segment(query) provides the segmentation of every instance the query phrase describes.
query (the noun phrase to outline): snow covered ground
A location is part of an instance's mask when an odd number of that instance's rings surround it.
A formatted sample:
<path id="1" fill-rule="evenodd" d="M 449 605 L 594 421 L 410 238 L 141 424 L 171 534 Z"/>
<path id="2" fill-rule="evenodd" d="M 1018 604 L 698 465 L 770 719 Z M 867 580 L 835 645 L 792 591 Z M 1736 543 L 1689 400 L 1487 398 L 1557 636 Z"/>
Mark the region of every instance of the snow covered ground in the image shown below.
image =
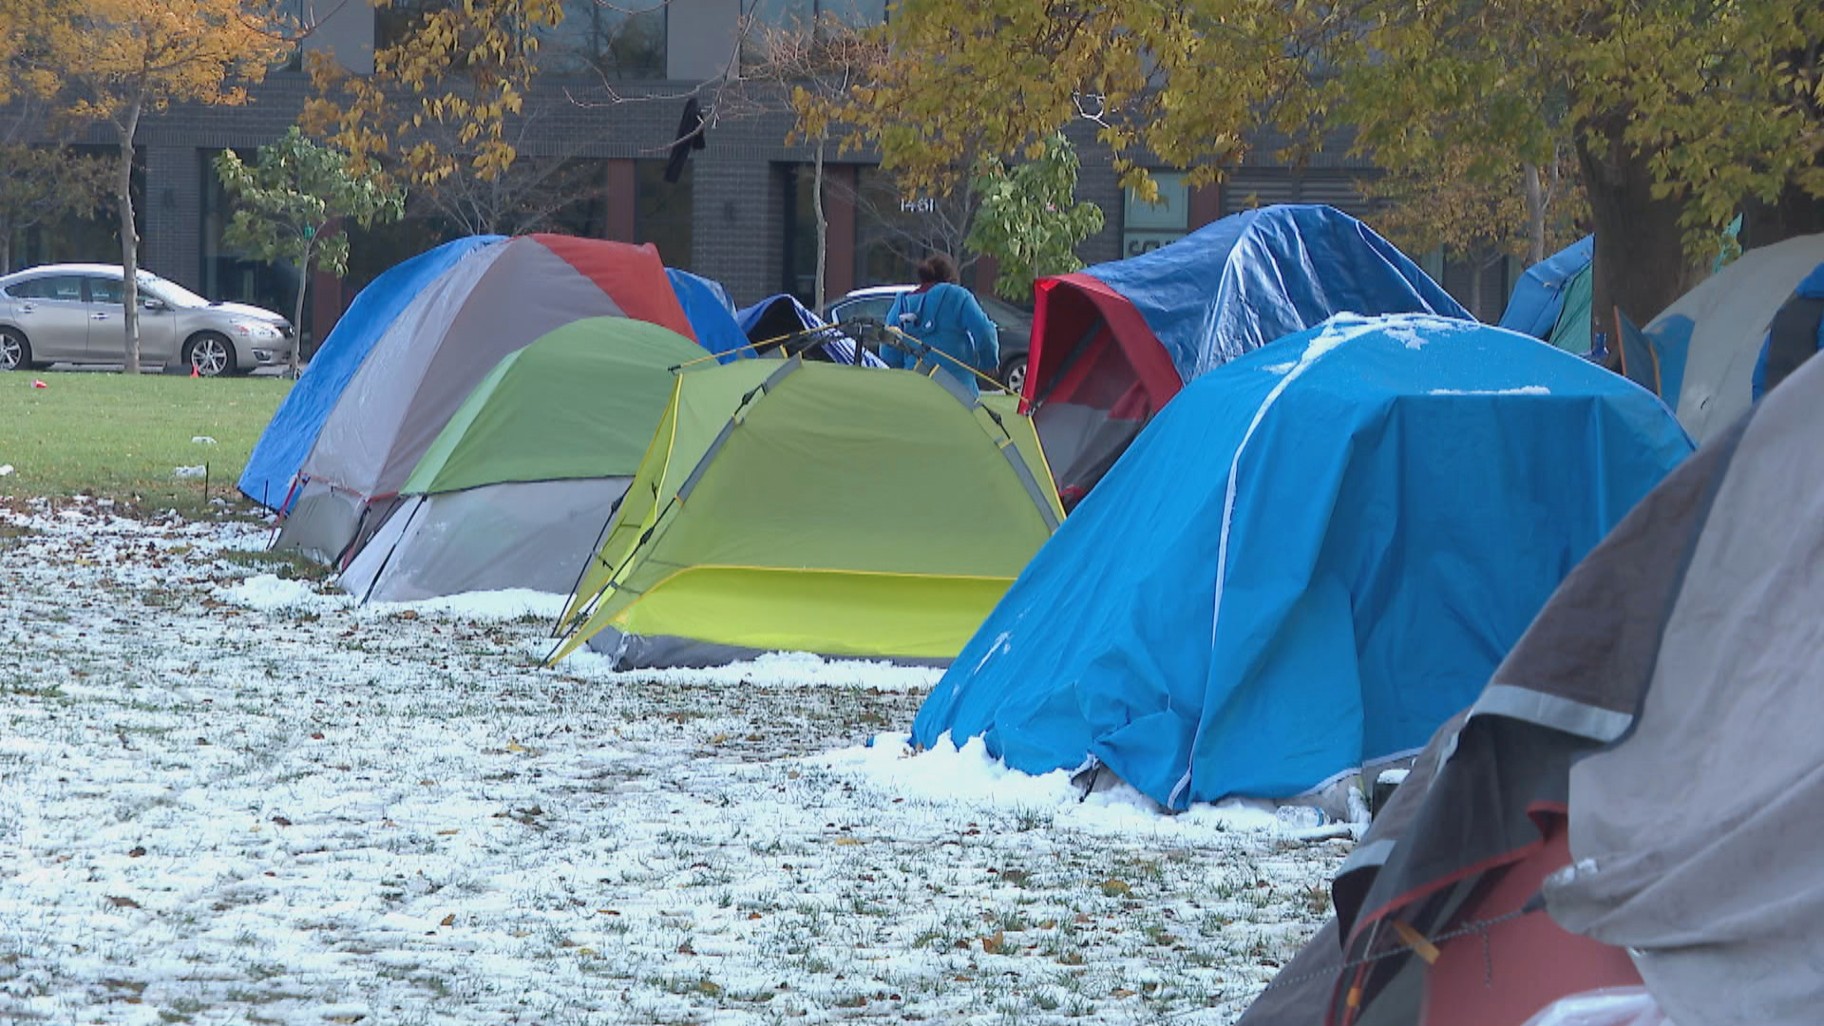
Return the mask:
<path id="1" fill-rule="evenodd" d="M 900 741 L 934 673 L 781 655 L 722 671 L 623 675 L 580 655 L 553 671 L 537 668 L 555 598 L 508 593 L 434 605 L 354 607 L 343 596 L 276 575 L 257 526 L 127 520 L 91 503 L 0 507 L 0 1021 L 11 1023 L 808 1023 L 857 1020 L 1000 1023 L 1230 1023 L 1327 914 L 1327 882 L 1350 843 L 1260 810 L 1206 809 L 1167 818 L 1118 788 L 1082 799 L 1065 778 L 1008 775 L 973 747 L 908 757 Z"/>

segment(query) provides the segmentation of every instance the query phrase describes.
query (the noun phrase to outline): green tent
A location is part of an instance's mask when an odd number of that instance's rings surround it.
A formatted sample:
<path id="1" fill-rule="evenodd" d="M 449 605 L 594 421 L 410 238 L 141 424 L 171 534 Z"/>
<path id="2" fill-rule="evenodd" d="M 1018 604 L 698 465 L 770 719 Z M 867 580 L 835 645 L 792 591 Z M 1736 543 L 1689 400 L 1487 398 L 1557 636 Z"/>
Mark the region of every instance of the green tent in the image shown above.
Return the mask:
<path id="1" fill-rule="evenodd" d="M 341 586 L 365 599 L 416 600 L 464 592 L 520 588 L 566 595 L 600 539 L 612 508 L 641 462 L 671 396 L 676 368 L 706 357 L 702 347 L 666 328 L 629 318 L 597 317 L 571 322 L 502 359 L 468 396 L 428 447 L 401 489 L 401 502 L 340 577 Z"/>
<path id="2" fill-rule="evenodd" d="M 1554 346 L 1580 356 L 1586 356 L 1591 352 L 1592 264 L 1585 264 L 1583 268 L 1567 279 L 1563 295 L 1563 304 L 1558 317 L 1545 340 Z"/>
<path id="3" fill-rule="evenodd" d="M 561 620 L 553 663 L 587 642 L 625 667 L 715 664 L 774 650 L 799 650 L 839 656 L 939 662 L 952 659 L 1063 516 L 1029 420 L 1014 414 L 1010 399 L 965 399 L 946 376 L 808 362 L 796 357 L 783 361 L 751 361 L 682 372 L 655 438 L 595 559 L 586 569 Z"/>

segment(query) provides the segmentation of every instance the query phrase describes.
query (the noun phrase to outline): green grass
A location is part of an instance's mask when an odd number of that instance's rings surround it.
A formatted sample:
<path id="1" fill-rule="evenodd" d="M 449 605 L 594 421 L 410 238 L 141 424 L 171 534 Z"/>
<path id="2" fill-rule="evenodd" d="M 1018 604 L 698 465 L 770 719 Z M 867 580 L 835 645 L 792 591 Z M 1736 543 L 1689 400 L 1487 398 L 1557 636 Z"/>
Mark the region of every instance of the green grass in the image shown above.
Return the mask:
<path id="1" fill-rule="evenodd" d="M 256 441 L 293 382 L 272 377 L 214 379 L 93 372 L 24 371 L 0 374 L 0 465 L 11 464 L 15 472 L 0 478 L 0 498 L 103 496 L 147 510 L 174 508 L 191 517 L 205 511 L 204 479 L 175 477 L 175 468 L 208 465 L 208 498 L 224 497 L 246 506 L 234 487 Z M 196 437 L 214 438 L 215 445 L 193 443 Z M 32 388 L 33 380 L 44 380 L 48 388 Z"/>

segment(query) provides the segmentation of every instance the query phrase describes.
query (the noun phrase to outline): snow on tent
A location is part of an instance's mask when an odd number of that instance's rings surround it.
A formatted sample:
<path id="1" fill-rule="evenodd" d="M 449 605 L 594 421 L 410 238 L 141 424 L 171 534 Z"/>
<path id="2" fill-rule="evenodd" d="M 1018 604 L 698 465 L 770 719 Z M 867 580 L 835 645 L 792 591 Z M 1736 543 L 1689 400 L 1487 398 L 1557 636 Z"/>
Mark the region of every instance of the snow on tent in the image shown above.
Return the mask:
<path id="1" fill-rule="evenodd" d="M 337 399 L 301 469 L 293 508 L 283 521 L 275 544 L 342 567 L 397 505 L 398 491 L 455 411 L 499 360 L 559 326 L 592 316 L 622 316 L 654 323 L 695 339 L 652 247 L 537 233 L 481 248 L 440 275 L 383 333 Z"/>
<path id="2" fill-rule="evenodd" d="M 750 355 L 749 341 L 735 317 L 735 308 L 724 287 L 717 281 L 675 268 L 666 268 L 666 274 L 698 341 L 703 348 L 725 362 Z"/>
<path id="3" fill-rule="evenodd" d="M 1001 405 L 963 400 L 953 382 L 905 371 L 855 368 L 792 357 L 708 367 L 679 374 L 670 406 L 605 539 L 565 610 L 553 662 L 587 642 L 623 667 L 713 665 L 777 649 L 909 661 L 941 661 L 953 656 L 1062 517 L 1029 421 Z"/>
<path id="4" fill-rule="evenodd" d="M 1028 774 L 1102 767 L 1169 808 L 1239 796 L 1273 799 L 1336 797 L 1325 789 L 1365 766 L 1413 753 L 1442 721 L 1465 705 L 1567 571 L 1691 446 L 1661 402 L 1623 378 L 1530 338 L 1472 322 L 1416 314 L 1367 319 L 1345 315 L 1246 355 L 1196 382 L 1168 407 L 1023 573 L 923 704 L 912 729 L 918 746 L 982 737 L 989 754 Z"/>
<path id="5" fill-rule="evenodd" d="M 1149 253 L 1038 281 L 1026 398 L 1062 491 L 1071 502 L 1092 487 L 1144 426 L 1189 381 L 1249 351 L 1345 311 L 1365 315 L 1410 312 L 1474 319 L 1423 271 L 1366 225 L 1332 207 L 1313 205 L 1275 205 L 1233 214 Z"/>
<path id="6" fill-rule="evenodd" d="M 1771 319 L 1801 280 L 1824 260 L 1824 234 L 1798 237 L 1749 251 L 1678 299 L 1644 327 L 1651 367 L 1627 366 L 1627 375 L 1656 388 L 1694 438 L 1702 442 L 1722 431 L 1752 404 L 1752 375 Z"/>
<path id="7" fill-rule="evenodd" d="M 1241 1026 L 1366 1026 L 1370 1024 L 1537 1026 L 1734 1023 L 1779 1026 L 1816 1024 L 1824 977 L 1818 930 L 1824 889 L 1815 854 L 1824 840 L 1824 748 L 1817 743 L 1824 661 L 1817 610 L 1824 606 L 1824 577 L 1814 571 L 1824 528 L 1824 361 L 1811 361 L 1673 472 L 1571 573 L 1467 710 L 1440 729 L 1332 884 L 1336 915 L 1241 1018 Z"/>
<path id="8" fill-rule="evenodd" d="M 1516 286 L 1498 326 L 1539 338 L 1582 357 L 1591 351 L 1591 308 L 1594 235 L 1587 236 L 1527 269 Z"/>
<path id="9" fill-rule="evenodd" d="M 340 395 L 379 339 L 401 318 L 415 322 L 422 314 L 408 311 L 432 283 L 474 250 L 503 241 L 501 236 L 472 236 L 449 242 L 393 266 L 362 290 L 312 357 L 302 375 L 288 393 L 257 442 L 239 482 L 239 489 L 255 502 L 283 513 L 290 508 L 293 483 L 321 428 Z"/>
<path id="10" fill-rule="evenodd" d="M 770 296 L 751 306 L 737 311 L 736 320 L 756 353 L 781 355 L 803 351 L 810 359 L 854 365 L 856 344 L 802 305 L 794 296 L 782 293 Z M 862 363 L 871 366 L 885 366 L 871 353 L 866 353 Z"/>
<path id="11" fill-rule="evenodd" d="M 572 322 L 503 359 L 474 390 L 438 436 L 400 490 L 404 502 L 354 558 L 339 580 L 342 587 L 366 600 L 409 601 L 467 592 L 524 589 L 563 595 L 573 588 L 649 444 L 672 392 L 674 368 L 706 356 L 697 344 L 667 329 L 627 318 L 601 317 Z"/>

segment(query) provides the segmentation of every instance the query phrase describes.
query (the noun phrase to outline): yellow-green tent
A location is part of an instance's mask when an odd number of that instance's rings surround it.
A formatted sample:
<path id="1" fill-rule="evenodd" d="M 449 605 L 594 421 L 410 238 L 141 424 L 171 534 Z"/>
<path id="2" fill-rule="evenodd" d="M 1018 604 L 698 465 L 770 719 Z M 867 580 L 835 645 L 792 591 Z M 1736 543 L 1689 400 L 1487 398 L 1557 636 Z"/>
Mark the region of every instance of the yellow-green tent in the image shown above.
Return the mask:
<path id="1" fill-rule="evenodd" d="M 682 372 L 654 439 L 598 552 L 586 568 L 560 622 L 554 662 L 586 642 L 627 668 L 721 663 L 776 649 L 837 656 L 941 662 L 953 657 L 1059 522 L 1062 512 L 1030 423 L 1006 399 L 965 397 L 941 375 L 808 362 L 796 357 L 783 361 L 749 361 Z"/>

